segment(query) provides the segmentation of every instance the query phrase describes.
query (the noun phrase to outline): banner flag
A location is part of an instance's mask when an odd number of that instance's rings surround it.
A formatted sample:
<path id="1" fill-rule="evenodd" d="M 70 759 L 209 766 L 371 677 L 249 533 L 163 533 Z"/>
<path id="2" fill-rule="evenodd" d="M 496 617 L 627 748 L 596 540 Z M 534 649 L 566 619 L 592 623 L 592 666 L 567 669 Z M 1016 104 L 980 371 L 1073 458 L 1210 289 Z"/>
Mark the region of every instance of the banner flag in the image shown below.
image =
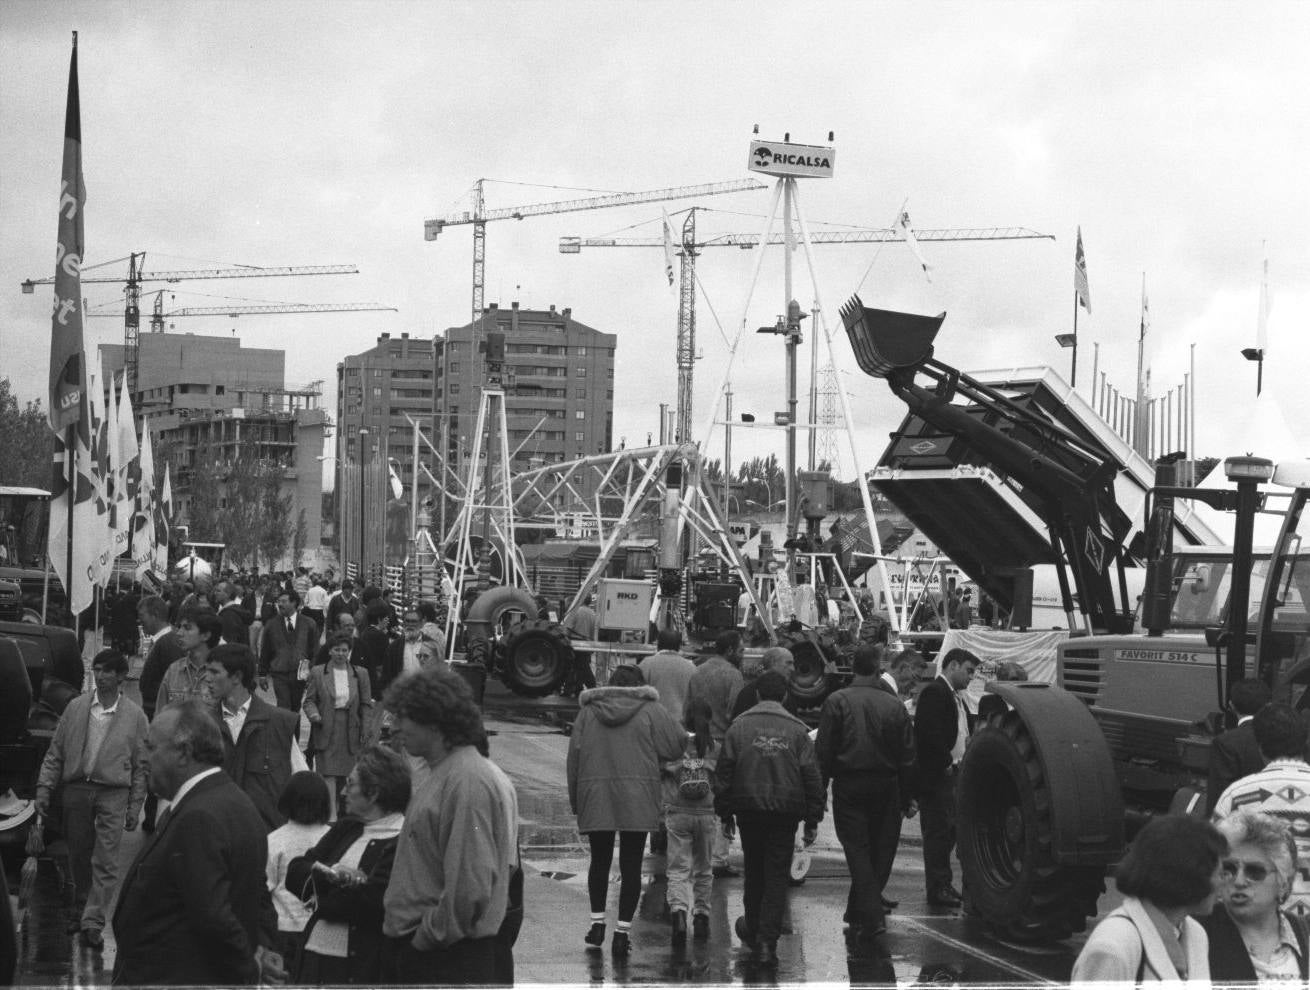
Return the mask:
<path id="1" fill-rule="evenodd" d="M 671 225 L 667 210 L 663 210 L 663 232 L 666 276 L 670 287 L 674 286 L 674 272 L 676 251 L 675 251 Z"/>
<path id="2" fill-rule="evenodd" d="M 1090 315 L 1091 311 L 1089 285 L 1084 251 L 1080 227 L 1078 227 L 1077 234 L 1074 275 L 1075 279 L 1075 290 L 1078 302 Z"/>
<path id="3" fill-rule="evenodd" d="M 901 231 L 905 241 L 911 249 L 925 274 L 927 281 L 931 283 L 930 267 L 921 252 L 907 209 L 903 209 L 895 225 Z"/>
<path id="4" fill-rule="evenodd" d="M 1268 319 L 1271 306 L 1269 291 L 1268 270 L 1268 259 L 1266 255 L 1263 261 L 1263 273 L 1260 292 L 1257 322 L 1257 345 L 1263 357 L 1269 357 L 1268 342 Z"/>
<path id="5" fill-rule="evenodd" d="M 131 550 L 132 521 L 136 506 L 135 485 L 140 467 L 138 461 L 139 451 L 127 377 L 124 372 L 115 418 L 116 434 L 113 440 L 115 485 L 115 506 L 114 525 L 116 557 Z"/>
<path id="6" fill-rule="evenodd" d="M 154 569 L 156 555 L 155 484 L 153 446 L 149 429 L 143 425 L 140 450 L 136 504 L 136 511 L 133 517 L 132 552 L 137 580 L 141 580 L 147 571 Z"/>
<path id="7" fill-rule="evenodd" d="M 96 482 L 91 460 L 93 438 L 84 340 L 80 267 L 84 252 L 84 221 L 85 189 L 82 176 L 80 114 L 76 37 L 75 33 L 69 71 L 57 231 L 56 264 L 50 352 L 48 422 L 54 434 L 54 448 L 47 555 L 66 595 L 67 607 L 73 615 L 81 613 L 92 604 L 94 592 L 92 569 L 98 556 L 103 528 L 98 519 L 95 496 Z"/>

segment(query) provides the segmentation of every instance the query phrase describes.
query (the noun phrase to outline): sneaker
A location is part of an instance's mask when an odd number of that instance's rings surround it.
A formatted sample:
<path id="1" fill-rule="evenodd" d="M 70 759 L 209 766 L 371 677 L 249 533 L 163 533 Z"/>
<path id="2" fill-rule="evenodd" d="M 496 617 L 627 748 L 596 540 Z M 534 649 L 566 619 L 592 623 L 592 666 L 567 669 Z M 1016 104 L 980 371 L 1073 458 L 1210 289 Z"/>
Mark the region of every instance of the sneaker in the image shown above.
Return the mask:
<path id="1" fill-rule="evenodd" d="M 708 939 L 709 935 L 709 916 L 702 914 L 696 914 L 693 918 L 693 936 L 696 941 L 704 941 Z"/>
<path id="2" fill-rule="evenodd" d="M 630 952 L 630 938 L 628 932 L 616 931 L 613 937 L 611 945 L 611 954 L 615 956 L 627 956 Z"/>
<path id="3" fill-rule="evenodd" d="M 584 938 L 584 942 L 588 947 L 597 948 L 603 947 L 606 933 L 606 925 L 601 922 L 593 922 L 590 927 Z"/>

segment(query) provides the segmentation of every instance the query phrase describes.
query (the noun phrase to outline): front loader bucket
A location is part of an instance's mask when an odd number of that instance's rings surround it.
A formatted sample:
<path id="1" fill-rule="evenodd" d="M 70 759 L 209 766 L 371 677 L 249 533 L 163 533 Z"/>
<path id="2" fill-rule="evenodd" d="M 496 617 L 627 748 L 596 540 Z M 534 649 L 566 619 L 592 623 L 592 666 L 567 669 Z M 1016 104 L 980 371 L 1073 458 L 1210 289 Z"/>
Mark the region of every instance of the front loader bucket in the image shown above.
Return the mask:
<path id="1" fill-rule="evenodd" d="M 934 340 L 946 316 L 945 312 L 933 317 L 884 310 L 865 307 L 857 294 L 839 311 L 861 370 L 873 377 L 886 378 L 895 370 L 917 367 L 932 356 Z"/>

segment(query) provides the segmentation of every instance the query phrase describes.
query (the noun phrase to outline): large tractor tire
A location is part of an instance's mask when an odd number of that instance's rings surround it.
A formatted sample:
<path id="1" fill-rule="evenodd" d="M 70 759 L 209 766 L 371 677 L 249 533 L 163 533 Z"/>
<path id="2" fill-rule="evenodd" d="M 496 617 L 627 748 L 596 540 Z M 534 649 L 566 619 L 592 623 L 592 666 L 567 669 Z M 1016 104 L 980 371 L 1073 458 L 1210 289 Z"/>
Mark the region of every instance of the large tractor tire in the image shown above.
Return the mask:
<path id="1" fill-rule="evenodd" d="M 984 920 L 999 936 L 1024 941 L 1062 940 L 1086 928 L 1087 918 L 1096 916 L 1098 896 L 1105 890 L 1103 865 L 1067 865 L 1056 861 L 1053 839 L 1053 794 L 1029 729 L 1017 712 L 1007 711 L 992 715 L 970 740 L 961 766 L 958 796 L 958 853 L 963 868 L 967 912 Z"/>
<path id="2" fill-rule="evenodd" d="M 527 697 L 543 697 L 554 693 L 565 679 L 573 664 L 573 651 L 568 636 L 563 627 L 548 620 L 535 620 L 517 625 L 511 629 L 500 647 L 505 683 L 517 694 Z"/>
<path id="3" fill-rule="evenodd" d="M 800 711 L 819 708 L 834 686 L 829 671 L 829 656 L 824 639 L 811 631 L 785 634 L 779 637 L 778 645 L 791 651 L 794 661 L 794 667 L 789 688 L 789 697 Z"/>
<path id="4" fill-rule="evenodd" d="M 497 641 L 512 626 L 526 620 L 535 620 L 538 613 L 538 606 L 533 596 L 525 590 L 513 587 L 497 587 L 480 594 L 469 609 L 464 624 L 469 640 L 481 638 Z"/>

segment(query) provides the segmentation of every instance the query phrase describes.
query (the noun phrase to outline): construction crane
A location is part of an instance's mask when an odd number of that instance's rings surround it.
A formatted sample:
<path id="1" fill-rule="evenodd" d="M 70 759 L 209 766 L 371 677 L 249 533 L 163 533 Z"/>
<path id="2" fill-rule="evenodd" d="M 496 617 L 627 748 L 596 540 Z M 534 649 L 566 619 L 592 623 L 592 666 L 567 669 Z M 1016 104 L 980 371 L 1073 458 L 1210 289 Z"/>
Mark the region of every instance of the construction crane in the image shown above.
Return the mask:
<path id="1" fill-rule="evenodd" d="M 235 306 L 184 307 L 167 312 L 162 311 L 162 293 L 158 293 L 151 321 L 151 332 L 164 332 L 163 320 L 185 317 L 225 316 L 235 318 L 242 315 L 265 314 L 322 313 L 373 311 L 397 311 L 396 307 L 385 306 L 377 303 L 275 303 Z M 117 314 L 88 312 L 90 317 L 109 317 Z"/>
<path id="2" fill-rule="evenodd" d="M 691 207 L 683 224 L 681 243 L 677 253 L 681 259 L 677 346 L 676 350 L 678 375 L 675 442 L 688 442 L 691 438 L 693 367 L 695 356 L 695 259 L 702 249 L 712 247 L 735 247 L 746 250 L 760 246 L 762 237 L 757 233 L 721 233 L 697 241 L 695 217 L 698 207 Z M 1055 239 L 1051 236 L 1022 227 L 987 227 L 975 228 L 914 230 L 918 241 L 972 241 L 1018 239 Z M 810 235 L 813 244 L 838 244 L 896 242 L 904 240 L 902 231 L 886 228 L 853 228 L 819 232 Z M 584 247 L 666 248 L 664 237 L 609 237 L 587 238 L 568 236 L 559 238 L 559 252 L 576 255 Z M 777 232 L 769 237 L 768 244 L 786 244 L 785 235 Z"/>
<path id="3" fill-rule="evenodd" d="M 135 391 L 139 353 L 140 305 L 140 285 L 146 282 L 165 282 L 174 283 L 186 280 L 350 274 L 357 274 L 360 270 L 353 264 L 272 267 L 243 265 L 219 268 L 149 272 L 144 271 L 145 252 L 134 252 L 130 256 L 82 268 L 81 284 L 125 282 L 124 342 L 126 382 L 130 393 Z M 128 260 L 128 275 L 94 275 L 91 271 Z M 36 285 L 53 284 L 54 278 L 26 279 L 20 286 L 24 294 L 33 294 Z"/>
<path id="4" fill-rule="evenodd" d="M 425 241 L 435 240 L 446 226 L 473 223 L 472 320 L 475 325 L 483 313 L 486 223 L 493 220 L 512 219 L 521 220 L 527 217 L 616 207 L 643 203 L 766 189 L 767 185 L 752 179 L 633 192 L 613 193 L 595 197 L 533 204 L 494 210 L 484 209 L 484 179 L 478 179 L 473 186 L 473 210 L 424 221 Z"/>

